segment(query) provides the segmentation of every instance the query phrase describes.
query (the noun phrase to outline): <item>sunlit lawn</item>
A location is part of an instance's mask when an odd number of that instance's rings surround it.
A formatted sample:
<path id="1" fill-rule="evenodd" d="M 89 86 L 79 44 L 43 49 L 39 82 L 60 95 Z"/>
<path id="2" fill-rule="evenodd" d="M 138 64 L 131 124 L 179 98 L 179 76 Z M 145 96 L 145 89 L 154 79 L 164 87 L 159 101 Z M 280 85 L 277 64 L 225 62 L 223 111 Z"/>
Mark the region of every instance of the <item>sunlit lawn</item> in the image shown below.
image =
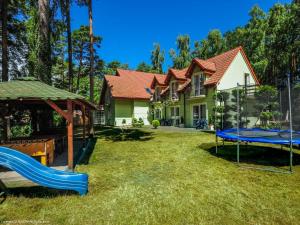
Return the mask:
<path id="1" fill-rule="evenodd" d="M 227 147 L 219 152 L 218 156 L 214 154 L 214 135 L 205 133 L 156 131 L 151 129 L 136 130 L 129 130 L 123 137 L 118 130 L 106 130 L 97 133 L 99 137 L 88 164 L 78 166 L 77 170 L 81 172 L 87 172 L 90 177 L 89 194 L 84 197 L 64 192 L 49 191 L 49 189 L 37 187 L 12 189 L 12 194 L 0 206 L 0 222 L 22 220 L 30 220 L 43 221 L 49 224 L 193 224 L 299 224 L 300 218 L 300 166 L 296 165 L 294 174 L 275 173 L 244 168 L 244 166 L 259 166 L 264 168 L 275 166 L 284 169 L 288 168 L 288 152 L 279 149 L 257 147 L 241 148 L 243 167 L 238 167 L 235 163 L 235 147 L 230 143 L 226 143 Z M 299 154 L 294 154 L 296 164 L 300 163 Z"/>

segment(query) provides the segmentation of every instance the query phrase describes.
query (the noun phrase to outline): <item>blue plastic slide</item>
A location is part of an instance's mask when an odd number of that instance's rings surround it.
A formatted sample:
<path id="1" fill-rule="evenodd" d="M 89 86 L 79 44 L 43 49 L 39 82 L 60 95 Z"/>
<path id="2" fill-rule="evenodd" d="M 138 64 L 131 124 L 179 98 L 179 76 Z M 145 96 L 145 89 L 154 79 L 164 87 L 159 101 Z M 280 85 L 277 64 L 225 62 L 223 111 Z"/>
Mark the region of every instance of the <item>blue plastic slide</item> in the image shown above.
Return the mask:
<path id="1" fill-rule="evenodd" d="M 82 174 L 62 171 L 47 167 L 43 165 L 31 157 L 18 151 L 8 148 L 4 147 L 0 147 L 0 166 L 8 168 L 15 171 L 26 178 L 39 185 L 51 188 L 67 190 L 72 190 L 76 191 L 81 195 L 85 195 L 88 190 L 88 174 Z"/>

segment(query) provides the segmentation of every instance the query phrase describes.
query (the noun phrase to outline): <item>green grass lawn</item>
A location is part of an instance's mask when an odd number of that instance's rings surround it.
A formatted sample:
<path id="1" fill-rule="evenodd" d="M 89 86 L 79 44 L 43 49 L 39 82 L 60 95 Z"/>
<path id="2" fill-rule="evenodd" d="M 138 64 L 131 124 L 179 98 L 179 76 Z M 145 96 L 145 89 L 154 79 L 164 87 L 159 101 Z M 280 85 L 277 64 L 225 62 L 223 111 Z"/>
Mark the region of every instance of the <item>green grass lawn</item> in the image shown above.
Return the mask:
<path id="1" fill-rule="evenodd" d="M 148 129 L 142 130 L 129 130 L 123 137 L 117 130 L 104 130 L 97 133 L 98 139 L 88 164 L 78 166 L 77 171 L 89 173 L 89 192 L 87 196 L 81 197 L 73 193 L 57 191 L 39 187 L 20 188 L 12 189 L 12 194 L 0 206 L 0 223 L 10 220 L 43 220 L 50 224 L 183 224 L 300 224 L 300 154 L 295 153 L 295 172 L 291 174 L 274 173 L 259 170 L 245 169 L 247 165 L 265 167 L 274 166 L 283 169 L 288 169 L 288 152 L 278 148 L 258 147 L 249 146 L 247 150 L 242 147 L 241 152 L 242 167 L 238 167 L 235 163 L 235 147 L 230 143 L 226 143 L 226 147 L 220 151 L 218 155 L 214 155 L 214 142 L 215 138 L 213 134 L 188 132 L 171 132 Z"/>

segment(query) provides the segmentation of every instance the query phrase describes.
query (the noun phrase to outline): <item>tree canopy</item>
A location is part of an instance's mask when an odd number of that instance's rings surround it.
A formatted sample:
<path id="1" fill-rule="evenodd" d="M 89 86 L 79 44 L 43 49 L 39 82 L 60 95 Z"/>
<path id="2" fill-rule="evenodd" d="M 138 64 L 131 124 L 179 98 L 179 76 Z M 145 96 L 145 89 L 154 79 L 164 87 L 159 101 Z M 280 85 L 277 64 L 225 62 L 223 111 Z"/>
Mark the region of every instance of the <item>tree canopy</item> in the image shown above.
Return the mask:
<path id="1" fill-rule="evenodd" d="M 129 69 L 129 64 L 115 60 L 107 62 L 102 59 L 101 50 L 102 37 L 92 32 L 92 8 L 89 0 L 40 0 L 36 1 L 30 0 L 9 0 L 2 4 L 0 10 L 2 24 L 1 55 L 1 79 L 13 78 L 23 76 L 35 76 L 47 83 L 51 83 L 58 87 L 81 93 L 87 93 L 89 83 L 86 77 L 95 78 L 101 80 L 104 74 L 115 74 L 117 68 Z M 276 4 L 265 12 L 256 5 L 249 11 L 249 21 L 245 24 L 223 33 L 217 29 L 210 30 L 206 37 L 192 43 L 189 34 L 177 36 L 174 49 L 169 49 L 169 55 L 165 55 L 165 51 L 159 43 L 154 43 L 153 48 L 149 55 L 149 61 L 141 61 L 136 69 L 140 71 L 158 73 L 164 73 L 166 57 L 170 57 L 172 63 L 171 68 L 182 69 L 188 66 L 193 58 L 197 57 L 202 59 L 206 59 L 238 46 L 243 47 L 262 84 L 279 85 L 287 74 L 291 74 L 293 80 L 299 78 L 300 74 L 300 6 L 299 1 L 295 0 L 291 4 Z M 71 7 L 75 3 L 89 11 L 88 24 L 83 24 L 77 29 L 71 30 Z"/>

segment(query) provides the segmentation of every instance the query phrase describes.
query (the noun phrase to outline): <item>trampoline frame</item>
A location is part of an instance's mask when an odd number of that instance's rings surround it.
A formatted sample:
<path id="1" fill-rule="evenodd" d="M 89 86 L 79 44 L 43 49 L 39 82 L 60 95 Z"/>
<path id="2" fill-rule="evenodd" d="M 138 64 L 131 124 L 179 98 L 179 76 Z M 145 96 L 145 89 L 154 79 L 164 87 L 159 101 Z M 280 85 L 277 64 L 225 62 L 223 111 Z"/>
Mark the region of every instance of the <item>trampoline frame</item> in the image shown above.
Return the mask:
<path id="1" fill-rule="evenodd" d="M 237 108 L 236 119 L 237 123 L 236 128 L 224 130 L 225 131 L 220 131 L 216 130 L 216 144 L 215 149 L 217 155 L 218 153 L 218 137 L 222 138 L 224 147 L 224 140 L 236 141 L 237 151 L 237 164 L 240 165 L 240 142 L 252 143 L 250 142 L 263 143 L 273 144 L 288 145 L 289 147 L 289 172 L 292 173 L 293 171 L 293 144 L 300 144 L 300 141 L 293 141 L 293 133 L 294 133 L 293 129 L 292 114 L 291 91 L 291 87 L 290 74 L 288 74 L 287 77 L 288 96 L 289 102 L 288 100 L 289 110 L 289 130 L 266 130 L 258 128 L 249 129 L 245 128 L 240 128 L 240 120 L 239 122 L 240 114 L 240 100 L 239 102 L 240 94 L 240 87 L 248 87 L 238 83 L 236 88 L 237 92 Z M 284 132 L 289 133 L 289 140 L 285 141 L 267 140 L 262 137 L 254 137 L 248 138 L 240 135 L 240 131 L 244 131 L 245 130 L 259 131 L 278 132 Z M 236 132 L 237 133 L 236 137 L 225 134 L 225 132 L 231 132 L 229 131 Z M 268 170 L 274 172 L 279 172 L 281 171 Z M 217 104 L 217 97 L 214 103 Z M 217 129 L 216 122 L 216 118 L 215 121 L 215 126 Z M 215 111 L 215 119 L 216 117 L 216 109 Z M 300 132 L 296 132 L 296 134 L 300 134 Z M 263 168 L 254 168 L 257 169 L 261 169 Z"/>

